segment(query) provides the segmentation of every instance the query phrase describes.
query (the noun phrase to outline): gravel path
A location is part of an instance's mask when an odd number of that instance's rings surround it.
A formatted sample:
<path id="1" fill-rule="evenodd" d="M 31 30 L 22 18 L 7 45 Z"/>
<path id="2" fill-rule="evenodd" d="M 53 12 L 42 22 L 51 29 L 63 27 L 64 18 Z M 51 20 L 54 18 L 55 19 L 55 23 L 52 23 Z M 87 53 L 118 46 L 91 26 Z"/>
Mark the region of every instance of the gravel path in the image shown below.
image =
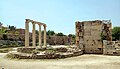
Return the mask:
<path id="1" fill-rule="evenodd" d="M 35 60 L 31 59 L 20 59 L 22 60 L 14 59 L 8 59 L 4 57 L 7 54 L 0 53 L 0 69 L 4 68 L 5 69 L 120 69 L 120 56 L 108 56 L 102 55 L 86 54 L 81 56 L 69 58 L 63 59 L 57 59 L 43 60 L 45 59 L 40 60 L 34 59 Z"/>

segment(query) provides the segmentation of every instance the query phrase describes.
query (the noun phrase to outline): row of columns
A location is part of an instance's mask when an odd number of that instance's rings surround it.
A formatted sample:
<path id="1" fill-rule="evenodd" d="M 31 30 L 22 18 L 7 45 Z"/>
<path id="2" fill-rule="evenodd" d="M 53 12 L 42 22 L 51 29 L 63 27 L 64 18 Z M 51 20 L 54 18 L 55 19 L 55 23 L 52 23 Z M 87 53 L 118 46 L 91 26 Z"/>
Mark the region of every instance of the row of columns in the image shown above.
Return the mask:
<path id="1" fill-rule="evenodd" d="M 35 24 L 38 24 L 39 26 L 39 46 L 42 47 L 42 46 L 41 42 L 42 44 L 41 36 L 41 27 L 43 24 L 44 30 L 44 46 L 46 46 L 46 24 L 45 24 L 38 22 L 28 19 L 26 19 L 25 26 L 25 47 L 29 47 L 29 22 L 32 22 L 33 27 L 32 34 L 32 41 L 33 47 L 36 47 L 36 35 L 35 28 Z"/>

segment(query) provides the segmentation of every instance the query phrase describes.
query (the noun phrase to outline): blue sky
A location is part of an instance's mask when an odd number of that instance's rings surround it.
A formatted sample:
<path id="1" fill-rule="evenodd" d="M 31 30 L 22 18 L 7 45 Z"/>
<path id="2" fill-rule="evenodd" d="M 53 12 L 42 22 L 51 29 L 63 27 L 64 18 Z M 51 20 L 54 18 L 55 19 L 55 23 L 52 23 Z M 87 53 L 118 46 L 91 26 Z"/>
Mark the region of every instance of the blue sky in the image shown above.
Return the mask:
<path id="1" fill-rule="evenodd" d="M 0 0 L 0 22 L 2 22 L 5 26 L 9 25 L 13 25 L 17 27 L 18 28 L 24 28 L 25 23 L 25 19 L 27 18 L 38 21 L 42 22 L 47 24 L 47 30 L 54 30 L 56 32 L 63 32 L 65 34 L 75 34 L 75 23 L 76 21 L 99 20 L 107 20 L 111 19 L 113 26 L 120 26 L 120 0 Z M 30 24 L 30 32 L 32 29 L 32 24 Z M 36 26 L 38 30 L 38 26 L 36 24 Z"/>

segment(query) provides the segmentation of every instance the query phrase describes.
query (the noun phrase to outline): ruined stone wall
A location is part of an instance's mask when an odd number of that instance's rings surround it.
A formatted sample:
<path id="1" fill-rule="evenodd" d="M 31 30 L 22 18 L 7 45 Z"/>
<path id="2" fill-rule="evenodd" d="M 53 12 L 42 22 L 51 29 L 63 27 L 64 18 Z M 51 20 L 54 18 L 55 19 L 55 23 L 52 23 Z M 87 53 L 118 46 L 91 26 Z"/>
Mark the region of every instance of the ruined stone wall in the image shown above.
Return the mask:
<path id="1" fill-rule="evenodd" d="M 21 35 L 17 34 L 19 35 L 13 34 L 7 34 L 8 41 L 9 40 L 13 40 L 20 41 L 24 41 L 25 39 L 25 38 L 24 34 L 19 34 Z"/>
<path id="2" fill-rule="evenodd" d="M 5 34 L 7 39 L 5 40 L 15 40 L 24 41 L 25 39 L 24 34 L 22 35 L 10 34 Z M 0 40 L 4 40 L 3 34 L 0 34 Z"/>
<path id="3" fill-rule="evenodd" d="M 97 54 L 103 53 L 103 45 L 101 39 L 101 33 L 107 28 L 107 31 L 104 31 L 105 33 L 103 34 L 107 34 L 106 37 L 108 40 L 111 40 L 111 31 L 108 30 L 111 30 L 111 26 L 109 23 L 109 25 L 108 24 L 104 24 L 103 21 L 97 20 L 93 21 L 88 21 L 80 22 L 76 22 L 76 46 L 77 46 L 85 52 L 83 53 L 99 53 Z M 104 27 L 106 25 L 107 25 L 109 26 Z"/>
<path id="4" fill-rule="evenodd" d="M 51 45 L 68 45 L 68 37 L 66 36 L 49 36 L 51 37 L 47 37 L 47 43 Z"/>
<path id="5" fill-rule="evenodd" d="M 102 29 L 103 27 L 102 33 L 105 37 L 105 40 L 112 41 L 112 24 L 110 23 L 106 24 L 106 21 L 103 21 L 103 25 Z"/>
<path id="6" fill-rule="evenodd" d="M 76 22 L 76 46 L 77 46 L 82 50 L 84 50 L 83 45 L 84 47 L 84 23 L 82 22 Z"/>
<path id="7" fill-rule="evenodd" d="M 68 45 L 69 43 L 68 39 L 70 39 L 66 36 L 47 36 L 47 43 L 51 45 Z M 25 41 L 25 35 L 23 34 L 18 35 L 14 34 L 5 34 L 7 39 L 5 40 L 16 41 Z M 3 35 L 4 34 L 0 34 L 0 40 L 4 40 Z M 32 42 L 32 36 L 31 33 L 29 38 L 30 42 Z M 38 38 L 39 38 L 37 34 L 36 36 L 36 44 L 38 42 Z M 43 37 L 42 35 L 42 37 L 42 44 L 44 40 Z M 31 43 L 29 44 L 32 45 Z"/>

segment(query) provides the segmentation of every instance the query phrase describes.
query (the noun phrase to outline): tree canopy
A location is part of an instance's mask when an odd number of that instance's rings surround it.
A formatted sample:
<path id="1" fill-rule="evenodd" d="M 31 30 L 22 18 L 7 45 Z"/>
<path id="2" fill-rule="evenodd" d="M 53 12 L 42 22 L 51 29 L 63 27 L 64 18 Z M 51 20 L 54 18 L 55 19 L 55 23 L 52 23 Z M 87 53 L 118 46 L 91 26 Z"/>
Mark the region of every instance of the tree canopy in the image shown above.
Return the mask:
<path id="1" fill-rule="evenodd" d="M 56 33 L 54 31 L 50 30 L 49 30 L 46 32 L 48 36 L 52 36 Z"/>
<path id="2" fill-rule="evenodd" d="M 114 27 L 112 30 L 112 36 L 113 40 L 120 40 L 120 27 Z"/>
<path id="3" fill-rule="evenodd" d="M 7 27 L 11 30 L 15 30 L 17 28 L 14 26 L 10 26 L 10 25 Z"/>
<path id="4" fill-rule="evenodd" d="M 58 36 L 66 36 L 64 34 L 60 32 L 60 33 L 55 34 Z"/>
<path id="5" fill-rule="evenodd" d="M 0 34 L 6 34 L 7 32 L 7 30 L 3 28 L 1 29 L 0 30 Z"/>
<path id="6" fill-rule="evenodd" d="M 69 34 L 68 37 L 72 37 L 74 40 L 76 36 L 73 34 Z"/>

